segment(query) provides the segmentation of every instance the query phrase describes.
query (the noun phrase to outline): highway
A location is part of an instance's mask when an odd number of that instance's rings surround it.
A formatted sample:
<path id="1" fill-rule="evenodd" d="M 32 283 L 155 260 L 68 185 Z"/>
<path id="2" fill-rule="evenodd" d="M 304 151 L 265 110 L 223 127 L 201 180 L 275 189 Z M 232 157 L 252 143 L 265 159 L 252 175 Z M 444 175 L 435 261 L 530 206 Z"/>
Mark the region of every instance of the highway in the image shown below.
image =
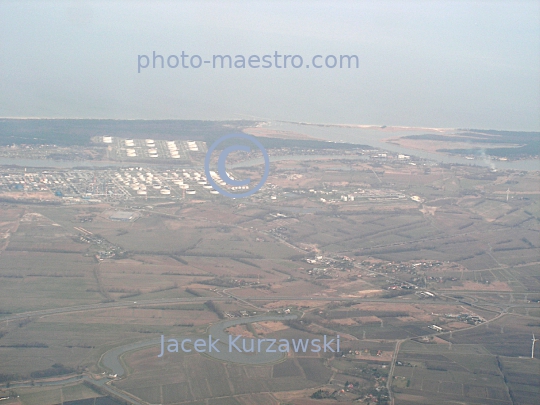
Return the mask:
<path id="1" fill-rule="evenodd" d="M 220 296 L 176 298 L 115 302 L 99 303 L 59 308 L 55 308 L 24 312 L 15 314 L 8 314 L 0 318 L 0 322 L 16 321 L 20 319 L 42 317 L 110 308 L 141 307 L 164 304 L 176 304 L 212 301 L 225 301 L 236 300 L 253 306 L 252 302 L 286 301 L 323 301 L 327 302 L 336 301 L 350 301 L 360 303 L 389 303 L 437 305 L 463 305 L 463 302 L 454 298 L 439 296 L 439 299 L 412 299 L 408 296 L 390 299 L 373 298 L 330 297 L 310 296 L 292 297 L 288 296 L 256 297 L 238 297 L 233 294 L 230 289 L 223 289 Z M 492 322 L 506 314 L 510 308 L 539 308 L 538 303 L 507 304 L 503 310 L 500 305 L 474 302 L 467 304 L 473 307 L 481 308 L 489 305 L 493 307 L 492 311 L 499 312 L 497 316 L 482 324 Z M 393 404 L 395 399 L 391 389 L 398 355 L 401 344 L 413 338 L 397 340 L 390 364 L 387 385 L 390 403 Z M 84 379 L 101 386 L 112 395 L 116 395 L 134 405 L 143 405 L 144 403 L 122 391 L 108 385 L 103 385 L 103 381 L 96 381 L 85 375 Z M 126 347 L 119 347 L 106 353 L 111 360 L 117 361 L 119 355 L 125 351 Z M 147 346 L 149 344 L 156 344 L 156 342 L 139 342 L 135 345 Z M 433 333 L 432 336 L 448 334 L 449 332 Z M 478 326 L 472 326 L 461 330 L 473 329 Z M 58 385 L 64 383 L 68 381 L 57 381 Z M 120 370 L 114 367 L 120 376 Z M 24 383 L 18 385 L 23 387 Z"/>
<path id="2" fill-rule="evenodd" d="M 403 298 L 386 299 L 382 298 L 362 298 L 340 297 L 299 296 L 238 297 L 227 291 L 226 296 L 179 298 L 158 299 L 148 300 L 100 303 L 40 310 L 24 312 L 13 314 L 7 314 L 0 317 L 0 322 L 8 322 L 14 320 L 36 317 L 42 317 L 54 315 L 112 308 L 135 307 L 164 304 L 175 304 L 212 301 L 219 301 L 238 300 L 242 302 L 261 301 L 310 301 L 308 300 L 329 302 L 336 301 L 350 301 L 360 303 L 372 303 L 376 302 L 381 303 L 400 303 L 438 305 L 461 305 L 465 303 L 445 296 L 452 301 L 430 299 L 418 300 Z M 508 309 L 513 308 L 539 308 L 540 304 L 536 303 L 506 304 L 508 305 L 490 303 L 475 303 L 473 304 L 466 304 L 475 307 L 482 307 L 489 306 L 497 308 L 504 306 Z"/>

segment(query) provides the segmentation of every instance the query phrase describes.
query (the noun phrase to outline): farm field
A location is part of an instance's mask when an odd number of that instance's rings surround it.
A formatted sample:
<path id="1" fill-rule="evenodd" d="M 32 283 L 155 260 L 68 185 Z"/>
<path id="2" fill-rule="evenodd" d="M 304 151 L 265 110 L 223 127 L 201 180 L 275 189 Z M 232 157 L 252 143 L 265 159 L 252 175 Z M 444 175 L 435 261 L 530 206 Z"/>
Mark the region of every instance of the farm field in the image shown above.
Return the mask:
<path id="1" fill-rule="evenodd" d="M 318 366 L 321 360 L 315 359 L 288 359 L 283 362 L 273 365 L 257 366 L 246 366 L 216 362 L 197 354 L 176 354 L 168 358 L 158 359 L 154 350 L 141 350 L 124 358 L 127 364 L 136 371 L 126 380 L 115 385 L 151 403 L 162 400 L 164 404 L 185 403 L 192 401 L 219 398 L 234 404 L 237 396 L 245 396 L 272 391 L 283 391 L 304 389 L 316 386 L 327 381 L 331 374 L 327 368 Z M 143 372 L 140 365 L 144 365 Z M 177 398 L 184 398 L 181 402 Z"/>
<path id="2" fill-rule="evenodd" d="M 539 227 L 540 205 L 533 190 L 536 179 L 532 173 L 496 172 L 465 166 L 413 166 L 392 162 L 325 160 L 274 163 L 269 180 L 278 198 L 272 201 L 261 196 L 243 201 L 212 199 L 164 201 L 81 204 L 52 205 L 0 203 L 0 389 L 6 390 L 8 383 L 83 375 L 92 378 L 109 378 L 116 389 L 150 403 L 177 404 L 305 404 L 376 399 L 382 404 L 407 405 L 414 403 L 532 404 L 538 382 L 538 359 L 530 359 L 532 333 L 540 337 Z M 246 323 L 229 331 L 259 338 L 309 339 L 340 335 L 343 349 L 338 353 L 289 354 L 280 362 L 255 366 L 224 362 L 199 354 L 180 354 L 159 359 L 157 346 L 127 352 L 120 358 L 126 375 L 111 377 L 99 359 L 111 349 L 165 336 L 202 336 L 215 322 L 264 314 L 297 316 L 297 320 Z M 62 400 L 83 402 L 100 396 L 68 387 L 49 389 L 34 387 L 15 388 L 23 403 L 54 405 Z M 118 221 L 110 219 L 116 211 L 135 212 L 132 221 Z"/>

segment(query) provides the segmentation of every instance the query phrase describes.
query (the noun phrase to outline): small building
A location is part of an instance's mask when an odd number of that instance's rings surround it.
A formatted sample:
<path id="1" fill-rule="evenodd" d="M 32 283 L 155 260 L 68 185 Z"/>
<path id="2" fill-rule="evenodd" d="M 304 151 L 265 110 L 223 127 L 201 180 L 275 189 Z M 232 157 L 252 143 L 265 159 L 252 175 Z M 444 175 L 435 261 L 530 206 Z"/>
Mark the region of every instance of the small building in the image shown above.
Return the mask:
<path id="1" fill-rule="evenodd" d="M 133 212 L 123 211 L 118 211 L 111 214 L 108 218 L 114 221 L 120 221 L 127 222 L 131 221 L 134 217 L 134 213 Z"/>
<path id="2" fill-rule="evenodd" d="M 431 326 L 427 326 L 431 329 L 436 331 L 437 332 L 442 332 L 443 330 L 443 328 L 439 326 L 435 325 L 429 325 Z"/>

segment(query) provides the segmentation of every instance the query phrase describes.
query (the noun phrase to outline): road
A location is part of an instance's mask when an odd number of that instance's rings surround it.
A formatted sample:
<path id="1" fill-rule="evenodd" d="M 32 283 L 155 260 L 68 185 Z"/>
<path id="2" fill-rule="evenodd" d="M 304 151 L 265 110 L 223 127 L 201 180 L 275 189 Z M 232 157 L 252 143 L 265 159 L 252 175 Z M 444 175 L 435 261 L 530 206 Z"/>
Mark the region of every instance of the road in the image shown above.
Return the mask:
<path id="1" fill-rule="evenodd" d="M 402 298 L 388 299 L 377 298 L 323 297 L 304 296 L 298 297 L 283 296 L 263 297 L 238 297 L 232 294 L 231 289 L 223 289 L 224 296 L 158 299 L 150 300 L 100 303 L 68 307 L 47 309 L 6 315 L 1 318 L 0 322 L 6 322 L 33 317 L 43 317 L 61 314 L 72 313 L 110 308 L 140 307 L 163 304 L 175 304 L 212 301 L 225 301 L 236 300 L 250 305 L 254 301 L 266 302 L 271 301 L 324 301 L 328 302 L 335 301 L 351 301 L 360 303 L 364 302 L 424 304 L 431 305 L 460 305 L 464 303 L 452 297 L 439 296 L 444 300 L 427 299 L 423 300 Z M 480 308 L 490 305 L 494 307 L 491 311 L 498 312 L 497 316 L 480 325 L 492 322 L 507 314 L 509 309 L 518 307 L 525 308 L 538 308 L 538 303 L 508 304 L 503 306 L 489 303 L 481 304 L 476 302 L 468 305 Z M 397 360 L 401 344 L 415 337 L 397 340 L 390 366 L 387 385 L 390 403 L 395 404 L 391 389 Z M 109 391 L 137 405 L 141 403 L 116 389 L 108 386 L 103 386 Z M 448 334 L 448 332 L 436 333 L 429 336 L 438 336 Z M 478 325 L 461 330 L 474 329 Z M 149 342 L 142 342 L 143 345 L 148 345 Z M 389 275 L 384 275 L 391 278 Z M 156 342 L 149 343 L 156 344 Z"/>
<path id="2" fill-rule="evenodd" d="M 387 381 L 387 389 L 389 394 L 390 404 L 394 405 L 394 397 L 391 388 L 393 380 L 395 368 L 400 347 L 402 343 L 406 342 L 419 337 L 419 336 L 398 340 L 395 347 L 390 366 Z M 458 330 L 461 332 L 479 327 L 488 324 L 497 320 L 508 313 L 505 311 L 503 311 L 495 317 L 480 324 L 464 328 Z M 450 331 L 444 332 L 434 333 L 430 335 L 423 335 L 426 336 L 437 336 L 450 335 L 451 333 Z"/>
<path id="3" fill-rule="evenodd" d="M 424 300 L 415 300 L 403 298 L 390 299 L 378 298 L 325 297 L 311 296 L 275 296 L 237 297 L 230 292 L 226 292 L 227 296 L 215 297 L 217 296 L 143 300 L 135 302 L 129 301 L 90 304 L 84 305 L 23 312 L 15 314 L 8 314 L 0 318 L 0 322 L 8 322 L 14 320 L 36 317 L 42 317 L 54 315 L 110 308 L 135 307 L 163 304 L 174 304 L 213 301 L 220 301 L 237 300 L 251 305 L 248 301 L 310 301 L 308 300 L 329 302 L 336 301 L 345 301 L 375 303 L 373 302 L 385 303 L 443 305 L 451 305 L 452 302 L 428 299 Z M 473 304 L 466 304 L 474 307 L 478 307 L 482 309 L 486 306 L 498 307 L 505 306 L 507 310 L 513 308 L 539 308 L 538 303 L 507 304 L 508 305 L 489 303 L 475 303 Z M 451 297 L 442 297 L 449 299 L 457 304 L 463 304 L 463 302 Z"/>

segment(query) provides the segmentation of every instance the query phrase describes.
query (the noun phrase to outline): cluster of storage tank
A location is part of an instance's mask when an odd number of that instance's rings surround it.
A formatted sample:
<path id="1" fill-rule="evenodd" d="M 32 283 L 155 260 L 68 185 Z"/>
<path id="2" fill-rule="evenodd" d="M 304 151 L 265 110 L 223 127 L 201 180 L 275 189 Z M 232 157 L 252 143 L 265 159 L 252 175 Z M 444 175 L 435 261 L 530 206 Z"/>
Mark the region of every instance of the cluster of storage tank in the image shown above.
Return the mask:
<path id="1" fill-rule="evenodd" d="M 143 183 L 142 186 L 137 179 L 137 178 L 127 171 L 125 171 L 123 177 L 121 173 L 116 173 L 115 176 L 118 181 L 131 188 L 132 190 L 137 191 L 137 194 L 142 195 L 146 195 L 146 187 Z"/>
<path id="2" fill-rule="evenodd" d="M 214 171 L 210 171 L 211 176 L 214 181 L 218 184 L 223 187 L 227 186 L 227 183 L 221 179 L 221 177 Z M 231 178 L 233 178 L 231 174 L 227 172 L 227 175 Z"/>
<path id="3" fill-rule="evenodd" d="M 201 185 L 204 189 L 209 190 L 211 194 L 219 194 L 219 192 L 213 189 L 211 185 L 207 183 L 207 180 L 205 176 L 198 172 L 193 172 L 193 176 L 184 169 L 183 176 L 187 179 L 195 181 L 199 185 Z M 183 184 L 178 187 L 186 190 L 186 194 L 191 195 L 196 194 L 196 190 L 190 189 L 187 184 Z"/>
<path id="4" fill-rule="evenodd" d="M 159 157 L 158 149 L 156 146 L 156 141 L 153 139 L 145 139 L 144 144 L 146 146 L 148 155 L 151 158 L 155 158 Z M 175 141 L 165 141 L 170 157 L 174 159 L 180 159 L 181 157 L 177 142 Z M 141 151 L 137 152 L 135 142 L 133 139 L 126 139 L 123 141 L 126 148 L 126 153 L 128 157 L 136 157 Z M 198 152 L 199 148 L 196 141 L 187 141 L 187 147 L 189 151 Z M 109 144 L 113 144 L 113 137 L 109 136 L 103 136 L 102 139 L 104 143 Z"/>
<path id="5" fill-rule="evenodd" d="M 178 186 L 181 187 L 179 188 L 186 190 L 186 194 L 191 195 L 197 194 L 196 193 L 196 191 L 192 189 L 189 188 L 189 185 L 185 184 L 182 184 Z M 192 180 L 190 173 L 186 172 L 184 168 L 182 173 L 183 177 L 187 180 Z M 196 174 L 200 176 L 199 173 L 195 172 L 194 175 Z"/>
<path id="6" fill-rule="evenodd" d="M 135 157 L 137 156 L 136 152 L 134 148 L 135 144 L 133 139 L 126 139 L 124 142 L 125 146 L 127 147 L 126 152 L 127 156 L 130 157 Z M 105 136 L 104 138 L 104 143 L 105 141 Z M 111 141 L 112 143 L 112 139 L 111 137 Z"/>
<path id="7" fill-rule="evenodd" d="M 173 184 L 177 185 L 180 189 L 186 189 L 190 187 L 186 184 L 184 184 L 184 181 L 182 177 L 181 177 L 176 173 L 172 173 L 173 180 L 172 178 L 172 180 Z"/>
<path id="8" fill-rule="evenodd" d="M 166 143 L 170 154 L 173 159 L 177 159 L 180 158 L 177 145 L 176 144 L 174 141 L 167 141 Z"/>
<path id="9" fill-rule="evenodd" d="M 197 151 L 199 150 L 197 145 L 195 141 L 187 141 L 188 149 L 191 151 Z"/>
<path id="10" fill-rule="evenodd" d="M 156 158 L 158 157 L 158 153 L 156 148 L 155 141 L 152 139 L 146 139 L 145 142 L 148 149 L 148 153 L 151 158 Z"/>
<path id="11" fill-rule="evenodd" d="M 140 167 L 124 169 L 114 174 L 116 180 L 137 193 L 137 195 L 142 196 L 148 195 L 149 190 L 154 190 L 162 195 L 172 195 L 170 184 L 171 183 L 180 188 L 178 189 L 185 190 L 185 195 L 196 195 L 196 190 L 190 187 L 189 183 L 195 183 L 207 190 L 212 194 L 220 194 L 207 182 L 207 178 L 202 174 L 198 172 L 189 172 L 185 169 L 181 172 L 168 171 L 161 174 L 155 174 Z M 222 185 L 226 184 L 218 178 L 217 181 Z M 216 173 L 212 172 L 213 176 L 217 176 Z"/>
<path id="12" fill-rule="evenodd" d="M 206 178 L 202 174 L 198 172 L 194 172 L 193 174 L 193 178 L 192 179 L 198 184 L 203 186 L 203 188 L 208 189 L 212 189 L 212 188 L 207 182 Z M 196 191 L 188 188 L 187 190 L 186 188 L 186 194 L 191 194 L 191 195 L 196 193 Z M 186 177 L 191 179 L 191 175 L 189 173 L 185 172 L 183 173 L 184 177 Z"/>

